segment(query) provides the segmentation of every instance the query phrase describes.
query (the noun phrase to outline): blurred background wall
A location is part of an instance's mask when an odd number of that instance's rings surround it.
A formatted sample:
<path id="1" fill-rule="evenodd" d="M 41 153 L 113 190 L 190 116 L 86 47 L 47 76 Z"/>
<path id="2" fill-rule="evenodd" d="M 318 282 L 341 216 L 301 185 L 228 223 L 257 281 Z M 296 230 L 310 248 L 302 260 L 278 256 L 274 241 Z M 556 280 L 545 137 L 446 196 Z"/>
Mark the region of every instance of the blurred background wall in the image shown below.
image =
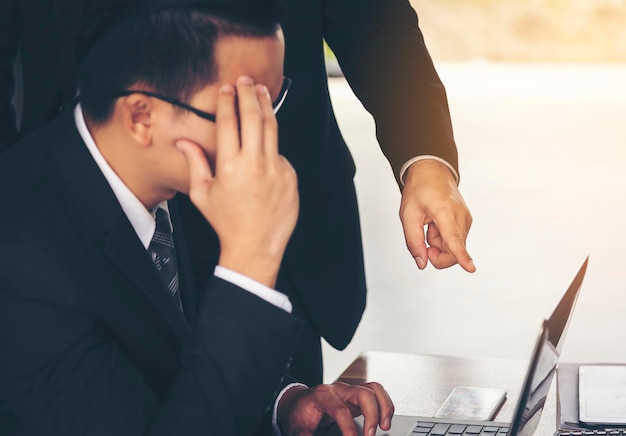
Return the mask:
<path id="1" fill-rule="evenodd" d="M 411 0 L 412 5 L 418 12 L 422 29 L 428 46 L 434 59 L 444 61 L 460 61 L 482 58 L 494 61 L 544 61 L 597 62 L 626 61 L 626 0 Z"/>
<path id="2" fill-rule="evenodd" d="M 354 339 L 345 351 L 337 351 L 324 344 L 325 380 L 330 382 L 364 349 L 461 356 L 528 359 L 540 321 L 550 311 L 584 256 L 590 254 L 590 265 L 562 357 L 564 361 L 626 361 L 626 319 L 623 315 L 626 308 L 626 178 L 626 0 L 413 0 L 427 44 L 447 92 L 459 155 L 461 175 L 460 189 L 475 219 L 467 244 L 479 270 L 472 276 L 457 268 L 419 271 L 407 251 L 398 214 L 400 195 L 389 167 L 376 143 L 374 123 L 341 76 L 330 79 L 331 96 L 340 127 L 357 164 L 356 183 L 361 212 L 368 286 L 368 307 Z"/>

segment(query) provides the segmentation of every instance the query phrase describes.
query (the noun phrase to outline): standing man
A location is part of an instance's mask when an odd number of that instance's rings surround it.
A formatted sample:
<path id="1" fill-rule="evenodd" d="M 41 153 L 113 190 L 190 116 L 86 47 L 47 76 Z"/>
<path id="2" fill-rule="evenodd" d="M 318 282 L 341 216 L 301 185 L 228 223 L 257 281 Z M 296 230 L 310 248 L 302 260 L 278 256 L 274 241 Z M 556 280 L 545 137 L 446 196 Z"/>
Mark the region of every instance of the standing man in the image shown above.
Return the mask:
<path id="1" fill-rule="evenodd" d="M 283 25 L 286 42 L 285 74 L 294 82 L 285 109 L 278 116 L 281 153 L 290 161 L 298 174 L 301 212 L 278 278 L 281 288 L 292 300 L 295 314 L 305 320 L 300 347 L 294 356 L 292 371 L 311 385 L 322 382 L 321 336 L 335 348 L 342 349 L 350 342 L 365 308 L 366 287 L 358 209 L 353 181 L 355 166 L 338 127 L 331 107 L 324 62 L 323 39 L 327 40 L 337 56 L 348 82 L 376 121 L 378 141 L 389 162 L 402 193 L 400 212 L 408 249 L 418 268 L 423 269 L 429 262 L 439 269 L 459 263 L 467 272 L 476 270 L 464 245 L 473 220 L 457 188 L 459 178 L 457 156 L 445 91 L 424 43 L 415 12 L 407 0 L 283 0 L 285 7 Z M 29 11 L 18 20 L 31 44 L 23 43 L 25 103 L 24 124 L 28 119 L 27 108 L 58 108 L 56 96 L 61 95 L 68 101 L 72 94 L 64 83 L 73 81 L 74 64 L 64 55 L 65 62 L 38 66 L 38 54 L 48 44 L 58 44 L 57 50 L 47 48 L 48 53 L 65 53 L 69 46 L 67 36 L 75 32 L 84 0 L 75 0 L 58 15 L 44 15 L 44 19 L 68 19 L 68 23 L 53 28 L 35 25 L 40 13 L 60 1 L 27 0 L 0 0 L 0 18 L 7 26 L 0 25 L 0 149 L 16 139 L 10 116 L 13 81 L 10 73 L 15 44 L 15 23 L 11 21 L 20 4 Z M 216 234 L 192 203 L 183 196 L 180 200 L 183 221 L 189 235 L 194 278 L 199 291 L 206 285 L 219 258 L 219 244 Z M 47 3 L 43 9 L 28 5 L 36 1 Z M 31 126 L 46 121 L 38 116 Z M 39 84 L 45 84 L 42 92 L 37 91 Z"/>
<path id="2" fill-rule="evenodd" d="M 458 163 L 445 90 L 436 72 L 418 27 L 417 16 L 407 0 L 286 0 L 284 29 L 286 44 L 285 74 L 292 78 L 290 96 L 278 117 L 280 150 L 293 165 L 298 175 L 301 208 L 298 223 L 286 251 L 278 282 L 294 304 L 294 313 L 306 321 L 291 371 L 312 385 L 322 381 L 321 337 L 338 350 L 346 347 L 355 332 L 365 307 L 366 288 L 358 210 L 353 180 L 355 167 L 332 112 L 324 63 L 323 40 L 328 40 L 351 87 L 375 119 L 379 143 L 389 162 L 402 193 L 400 213 L 408 248 L 420 270 L 430 263 L 438 269 L 457 264 L 471 273 L 476 269 L 464 245 L 473 220 L 458 190 Z M 187 200 L 181 199 L 186 231 L 194 235 L 191 248 L 197 286 L 201 288 L 212 272 L 205 266 L 215 263 L 219 253 L 203 250 L 216 236 Z"/>
<path id="3" fill-rule="evenodd" d="M 38 128 L 58 115 L 62 106 L 71 100 L 76 91 L 76 65 L 74 53 L 75 40 L 79 30 L 85 0 L 1 0 L 0 5 L 0 153 L 28 133 Z M 18 107 L 13 107 L 12 100 L 17 87 Z M 17 61 L 17 76 L 14 77 L 15 64 Z"/>
<path id="4" fill-rule="evenodd" d="M 17 418 L 19 435 L 250 435 L 268 412 L 285 433 L 312 434 L 325 416 L 333 417 L 345 432 L 355 432 L 352 413 L 364 413 L 367 430 L 388 429 L 394 405 L 377 383 L 363 387 L 338 384 L 314 388 L 286 382 L 285 374 L 302 325 L 291 313 L 291 301 L 276 288 L 279 266 L 297 218 L 299 204 L 295 171 L 278 151 L 276 112 L 284 100 L 289 82 L 283 75 L 284 41 L 272 0 L 235 1 L 218 4 L 211 0 L 103 1 L 90 11 L 95 24 L 81 48 L 84 55 L 79 71 L 80 103 L 0 156 L 0 185 L 9 187 L 2 200 L 9 207 L 0 217 L 0 399 Z M 185 192 L 217 233 L 222 250 L 212 276 L 202 292 L 195 291 L 175 194 Z"/>

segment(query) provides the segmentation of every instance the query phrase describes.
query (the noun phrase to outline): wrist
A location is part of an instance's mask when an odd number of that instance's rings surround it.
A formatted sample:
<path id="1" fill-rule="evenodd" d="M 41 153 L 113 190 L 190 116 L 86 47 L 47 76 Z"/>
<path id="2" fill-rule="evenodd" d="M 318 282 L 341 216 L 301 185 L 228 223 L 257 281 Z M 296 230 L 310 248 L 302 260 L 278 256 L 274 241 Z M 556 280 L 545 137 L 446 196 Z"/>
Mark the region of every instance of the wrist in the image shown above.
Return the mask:
<path id="1" fill-rule="evenodd" d="M 270 288 L 275 288 L 277 277 L 281 262 L 282 256 L 273 256 L 265 254 L 256 254 L 252 252 L 239 253 L 226 249 L 220 252 L 218 265 L 236 272 L 260 283 Z"/>
<path id="2" fill-rule="evenodd" d="M 411 164 L 407 169 L 405 174 L 404 183 L 405 187 L 414 183 L 422 183 L 424 179 L 432 180 L 435 179 L 453 184 L 456 188 L 457 183 L 455 175 L 447 165 L 435 159 L 422 159 Z"/>
<path id="3" fill-rule="evenodd" d="M 290 388 L 283 394 L 278 403 L 276 416 L 277 420 L 277 423 L 283 434 L 288 434 L 289 429 L 287 424 L 288 424 L 294 407 L 298 399 L 302 394 L 308 390 L 307 386 L 298 384 Z"/>

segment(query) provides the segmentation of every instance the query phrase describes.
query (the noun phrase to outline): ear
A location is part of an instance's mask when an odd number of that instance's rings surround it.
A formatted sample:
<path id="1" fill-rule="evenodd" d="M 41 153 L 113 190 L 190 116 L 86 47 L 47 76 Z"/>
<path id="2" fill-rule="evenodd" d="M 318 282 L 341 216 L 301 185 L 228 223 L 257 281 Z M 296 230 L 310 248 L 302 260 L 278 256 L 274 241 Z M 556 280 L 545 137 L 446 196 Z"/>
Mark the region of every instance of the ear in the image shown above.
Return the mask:
<path id="1" fill-rule="evenodd" d="M 124 125 L 128 133 L 137 143 L 147 147 L 151 145 L 153 140 L 153 124 L 155 119 L 153 98 L 137 93 L 121 98 L 119 102 Z"/>

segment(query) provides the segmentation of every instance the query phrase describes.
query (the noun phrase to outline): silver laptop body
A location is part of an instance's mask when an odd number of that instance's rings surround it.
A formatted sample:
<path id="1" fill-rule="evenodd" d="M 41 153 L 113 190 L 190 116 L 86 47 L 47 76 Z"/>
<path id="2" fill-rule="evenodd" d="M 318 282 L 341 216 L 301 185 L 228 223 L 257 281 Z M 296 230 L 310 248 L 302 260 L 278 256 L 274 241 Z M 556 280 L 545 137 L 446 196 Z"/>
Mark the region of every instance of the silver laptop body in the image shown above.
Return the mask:
<path id="1" fill-rule="evenodd" d="M 468 426 L 493 426 L 508 428 L 507 436 L 528 436 L 533 435 L 538 425 L 552 381 L 554 376 L 569 324 L 587 268 L 588 260 L 588 255 L 578 270 L 574 278 L 548 319 L 543 321 L 538 336 L 529 364 L 525 379 L 518 401 L 512 422 L 473 421 L 435 418 L 430 417 L 397 415 L 393 418 L 391 431 L 385 432 L 379 429 L 376 434 L 380 436 L 419 436 L 414 431 L 419 423 L 458 424 Z M 338 427 L 334 426 L 325 435 L 330 436 L 341 435 Z M 354 420 L 362 435 L 363 417 L 359 417 Z"/>

